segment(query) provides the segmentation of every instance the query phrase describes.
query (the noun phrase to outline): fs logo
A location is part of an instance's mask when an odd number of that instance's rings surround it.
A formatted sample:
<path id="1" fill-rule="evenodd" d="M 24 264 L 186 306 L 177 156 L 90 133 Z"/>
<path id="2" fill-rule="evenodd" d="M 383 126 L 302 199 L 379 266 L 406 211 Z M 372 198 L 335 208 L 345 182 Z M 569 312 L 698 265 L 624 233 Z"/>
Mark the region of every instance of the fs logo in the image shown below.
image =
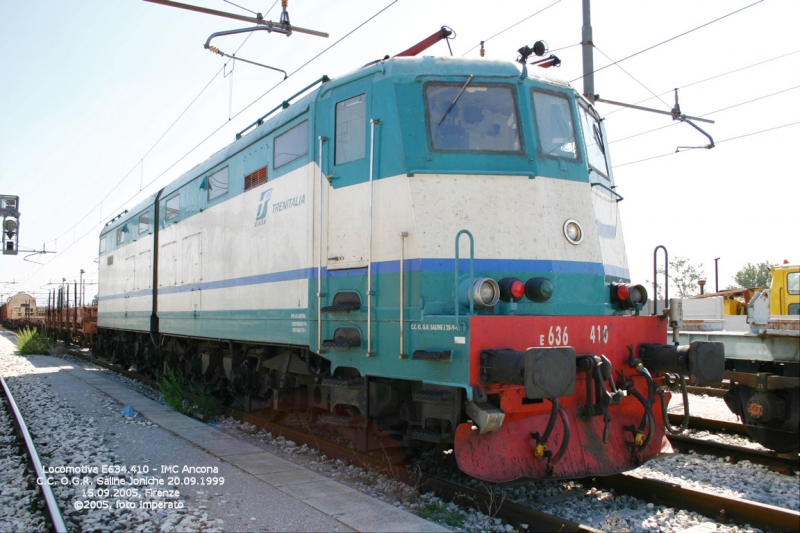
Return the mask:
<path id="1" fill-rule="evenodd" d="M 265 218 L 268 212 L 268 205 L 272 195 L 272 190 L 271 188 L 261 193 L 260 202 L 262 202 L 259 206 L 256 221 L 261 220 Z"/>

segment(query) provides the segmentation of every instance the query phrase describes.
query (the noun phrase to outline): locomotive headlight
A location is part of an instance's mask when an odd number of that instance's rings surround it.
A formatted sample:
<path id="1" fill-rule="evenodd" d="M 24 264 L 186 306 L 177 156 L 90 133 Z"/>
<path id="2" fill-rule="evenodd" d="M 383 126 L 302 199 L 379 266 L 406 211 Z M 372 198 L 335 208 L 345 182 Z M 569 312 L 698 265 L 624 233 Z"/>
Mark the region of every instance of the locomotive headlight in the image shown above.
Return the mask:
<path id="1" fill-rule="evenodd" d="M 611 302 L 618 302 L 626 309 L 634 309 L 638 305 L 643 307 L 647 301 L 648 297 L 646 289 L 641 285 L 630 285 L 622 283 L 611 283 Z"/>
<path id="2" fill-rule="evenodd" d="M 500 298 L 500 288 L 497 282 L 490 278 L 473 278 L 471 286 L 469 279 L 464 280 L 460 286 L 459 294 L 461 295 L 460 302 L 462 305 L 469 306 L 471 299 L 475 309 L 481 309 L 495 306 L 498 302 Z"/>
<path id="3" fill-rule="evenodd" d="M 566 238 L 571 244 L 577 245 L 581 243 L 583 238 L 583 231 L 581 226 L 576 220 L 570 219 L 565 222 L 563 227 L 563 231 Z"/>
<path id="4" fill-rule="evenodd" d="M 643 305 L 647 300 L 647 291 L 642 285 L 636 285 L 630 288 L 630 292 L 629 299 L 634 305 L 639 304 Z"/>

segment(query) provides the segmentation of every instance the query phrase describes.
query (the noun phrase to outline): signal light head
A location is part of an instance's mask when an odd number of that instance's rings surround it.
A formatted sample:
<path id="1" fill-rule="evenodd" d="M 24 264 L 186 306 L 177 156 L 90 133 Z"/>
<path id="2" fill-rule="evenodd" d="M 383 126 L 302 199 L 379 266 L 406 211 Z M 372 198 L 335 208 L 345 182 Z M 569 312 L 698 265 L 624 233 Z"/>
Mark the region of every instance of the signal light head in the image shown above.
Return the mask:
<path id="1" fill-rule="evenodd" d="M 471 286 L 469 279 L 464 280 L 459 287 L 460 296 L 459 300 L 462 305 L 469 306 L 471 299 L 475 309 L 482 309 L 492 307 L 496 305 L 500 298 L 500 289 L 498 284 L 494 279 L 481 277 L 479 278 L 473 278 Z"/>
<path id="2" fill-rule="evenodd" d="M 647 290 L 641 285 L 633 285 L 621 283 L 611 283 L 611 301 L 620 303 L 624 309 L 634 309 L 638 306 L 643 307 L 648 299 Z"/>
<path id="3" fill-rule="evenodd" d="M 630 292 L 628 286 L 624 284 L 621 284 L 616 287 L 616 291 L 615 295 L 616 299 L 620 301 L 624 301 L 628 299 Z"/>
<path id="4" fill-rule="evenodd" d="M 525 294 L 525 286 L 522 281 L 516 278 L 503 278 L 498 283 L 500 290 L 500 300 L 507 302 L 518 302 Z"/>
<path id="5" fill-rule="evenodd" d="M 525 285 L 525 294 L 527 298 L 535 302 L 544 302 L 550 299 L 553 293 L 554 289 L 553 283 L 548 278 L 530 278 Z"/>

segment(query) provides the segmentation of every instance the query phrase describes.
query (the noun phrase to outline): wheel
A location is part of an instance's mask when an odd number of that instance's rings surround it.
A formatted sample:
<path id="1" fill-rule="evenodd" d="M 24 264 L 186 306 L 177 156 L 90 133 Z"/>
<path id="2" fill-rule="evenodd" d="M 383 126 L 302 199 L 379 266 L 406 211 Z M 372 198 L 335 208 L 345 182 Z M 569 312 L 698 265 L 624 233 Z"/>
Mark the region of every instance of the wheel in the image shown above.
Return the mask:
<path id="1" fill-rule="evenodd" d="M 733 383 L 725 397 L 725 401 L 731 411 L 741 419 L 748 434 L 751 438 L 763 446 L 779 453 L 787 453 L 800 451 L 800 423 L 798 423 L 798 414 L 800 414 L 800 391 L 796 389 L 782 389 L 765 392 L 758 391 L 748 386 Z"/>

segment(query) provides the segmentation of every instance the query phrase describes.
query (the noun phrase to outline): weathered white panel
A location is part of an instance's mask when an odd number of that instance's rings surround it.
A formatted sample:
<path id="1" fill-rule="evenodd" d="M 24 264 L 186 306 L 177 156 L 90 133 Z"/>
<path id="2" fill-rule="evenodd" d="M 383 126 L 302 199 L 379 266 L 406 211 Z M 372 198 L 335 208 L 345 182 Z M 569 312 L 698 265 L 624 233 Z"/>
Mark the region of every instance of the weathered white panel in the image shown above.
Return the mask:
<path id="1" fill-rule="evenodd" d="M 131 311 L 130 298 L 130 293 L 134 292 L 135 278 L 135 256 L 130 256 L 125 259 L 123 275 L 125 280 L 124 285 L 125 298 L 124 299 L 124 311 Z"/>
<path id="2" fill-rule="evenodd" d="M 201 268 L 202 249 L 201 246 L 201 233 L 196 233 L 182 239 L 180 260 L 181 270 L 181 276 L 178 284 L 185 284 L 198 283 L 202 281 Z"/>
<path id="3" fill-rule="evenodd" d="M 617 199 L 611 194 L 599 187 L 593 187 L 592 192 L 592 203 L 595 214 L 595 220 L 601 253 L 604 265 L 617 267 L 624 271 L 628 271 L 628 265 Z M 613 275 L 613 272 L 606 272 Z"/>
<path id="4" fill-rule="evenodd" d="M 370 186 L 367 182 L 355 185 L 337 189 L 330 187 L 327 195 L 328 203 L 327 235 L 328 239 L 327 268 L 332 269 L 358 268 L 366 266 L 369 259 L 369 227 L 370 205 Z"/>
<path id="5" fill-rule="evenodd" d="M 598 239 L 590 185 L 586 183 L 540 177 L 533 179 L 523 176 L 486 176 L 418 175 L 408 178 L 416 225 L 420 230 L 418 237 L 420 256 L 430 258 L 453 257 L 455 237 L 459 230 L 468 229 L 475 237 L 475 257 L 494 259 L 548 259 L 568 261 L 602 262 Z M 584 229 L 583 243 L 574 246 L 565 239 L 562 226 L 569 219 L 577 220 Z M 468 248 L 464 238 L 462 257 L 468 255 Z M 498 209 L 498 197 L 502 200 Z"/>
<path id="6" fill-rule="evenodd" d="M 147 250 L 140 253 L 138 257 L 136 275 L 135 290 L 146 290 L 152 288 L 152 277 L 151 254 L 151 250 Z"/>
<path id="7" fill-rule="evenodd" d="M 158 270 L 158 288 L 177 286 L 176 262 L 177 248 L 176 241 L 164 243 L 160 246 Z"/>

